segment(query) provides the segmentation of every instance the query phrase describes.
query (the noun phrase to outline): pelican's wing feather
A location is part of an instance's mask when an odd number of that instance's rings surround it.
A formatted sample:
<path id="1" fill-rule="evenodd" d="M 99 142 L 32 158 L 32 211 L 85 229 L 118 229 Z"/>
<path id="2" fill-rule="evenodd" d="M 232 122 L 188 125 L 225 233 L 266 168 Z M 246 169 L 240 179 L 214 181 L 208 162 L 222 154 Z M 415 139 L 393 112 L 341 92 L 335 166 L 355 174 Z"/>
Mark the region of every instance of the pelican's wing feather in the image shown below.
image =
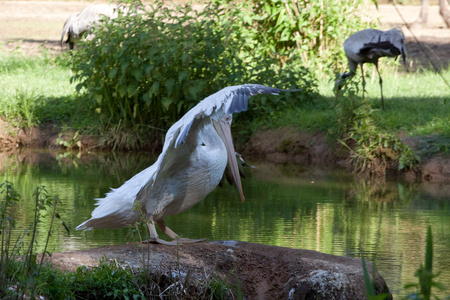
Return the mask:
<path id="1" fill-rule="evenodd" d="M 171 139 L 170 134 L 176 130 L 170 130 L 179 128 L 180 130 L 179 134 L 175 137 L 176 141 L 174 146 L 175 148 L 186 141 L 190 128 L 194 120 L 207 116 L 209 116 L 218 111 L 224 109 L 229 114 L 238 113 L 247 110 L 248 102 L 248 98 L 254 95 L 263 93 L 272 94 L 277 94 L 283 89 L 273 88 L 262 85 L 254 84 L 248 84 L 244 85 L 232 86 L 223 89 L 214 94 L 209 96 L 200 102 L 176 123 L 169 130 L 166 139 Z"/>
<path id="2" fill-rule="evenodd" d="M 210 116 L 222 109 L 229 114 L 238 113 L 247 110 L 248 102 L 248 98 L 257 94 L 277 94 L 281 91 L 288 91 L 257 84 L 246 84 L 227 87 L 204 99 L 189 111 L 168 130 L 162 152 L 158 158 L 156 163 L 158 167 L 152 177 L 146 185 L 150 183 L 153 184 L 157 178 L 160 171 L 164 168 L 165 162 L 165 157 L 169 151 L 177 148 L 180 144 L 185 143 L 192 125 L 195 120 Z"/>

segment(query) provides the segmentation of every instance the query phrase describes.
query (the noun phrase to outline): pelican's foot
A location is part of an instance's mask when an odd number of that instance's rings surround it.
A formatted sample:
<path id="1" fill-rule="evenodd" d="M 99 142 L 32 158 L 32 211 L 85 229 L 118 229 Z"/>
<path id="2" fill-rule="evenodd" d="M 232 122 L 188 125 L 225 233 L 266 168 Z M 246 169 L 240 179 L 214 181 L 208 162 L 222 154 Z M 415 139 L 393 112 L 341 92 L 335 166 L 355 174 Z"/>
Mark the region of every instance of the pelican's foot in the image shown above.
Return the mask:
<path id="1" fill-rule="evenodd" d="M 159 238 L 159 237 L 157 238 L 151 238 L 142 242 L 143 244 L 148 243 L 160 244 L 169 245 L 176 245 L 171 242 L 166 241 Z"/>
<path id="2" fill-rule="evenodd" d="M 208 240 L 205 238 L 200 239 L 196 239 L 182 238 L 180 237 L 171 241 L 175 243 L 175 246 L 178 242 L 180 244 L 187 243 L 195 243 L 202 242 Z"/>
<path id="3" fill-rule="evenodd" d="M 202 242 L 206 240 L 206 238 L 198 239 L 178 238 L 171 241 L 166 241 L 159 238 L 151 238 L 142 242 L 144 243 L 152 243 L 168 245 L 176 245 L 186 243 L 195 243 Z"/>

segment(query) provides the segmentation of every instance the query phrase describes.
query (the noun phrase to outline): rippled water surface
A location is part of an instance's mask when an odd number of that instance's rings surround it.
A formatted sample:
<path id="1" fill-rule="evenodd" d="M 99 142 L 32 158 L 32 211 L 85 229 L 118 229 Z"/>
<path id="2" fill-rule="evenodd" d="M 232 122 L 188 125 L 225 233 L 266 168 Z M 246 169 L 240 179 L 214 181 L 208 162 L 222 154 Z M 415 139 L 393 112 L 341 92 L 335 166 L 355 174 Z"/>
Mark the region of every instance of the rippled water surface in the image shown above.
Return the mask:
<path id="1" fill-rule="evenodd" d="M 242 181 L 246 200 L 242 203 L 235 188 L 231 186 L 218 188 L 203 201 L 191 209 L 179 215 L 167 218 L 165 223 L 180 235 L 191 238 L 206 238 L 210 240 L 238 240 L 294 248 L 309 249 L 336 255 L 358 257 L 361 246 L 366 258 L 374 263 L 397 299 L 406 293 L 402 288 L 404 284 L 418 282 L 413 273 L 424 262 L 426 227 L 431 224 L 434 241 L 434 268 L 442 272 L 436 280 L 450 287 L 450 188 L 448 184 L 412 183 L 397 181 L 365 181 L 356 179 L 350 174 L 313 168 L 290 165 L 279 165 L 258 161 L 250 161 L 256 168 L 247 170 L 247 178 Z M 93 153 L 57 159 L 57 153 L 42 151 L 34 151 L 14 155 L 0 154 L 0 173 L 4 180 L 12 182 L 22 198 L 15 209 L 16 234 L 20 234 L 32 221 L 34 201 L 32 196 L 36 187 L 44 185 L 50 195 L 58 197 L 62 201 L 60 217 L 72 228 L 69 235 L 58 222 L 54 228 L 49 252 L 69 251 L 128 242 L 136 238 L 131 229 L 96 229 L 84 232 L 73 230 L 77 225 L 89 218 L 95 202 L 94 198 L 103 197 L 110 187 L 118 187 L 129 178 L 155 161 L 155 157 L 147 153 Z M 39 225 L 38 248 L 43 246 L 50 221 L 44 218 Z"/>

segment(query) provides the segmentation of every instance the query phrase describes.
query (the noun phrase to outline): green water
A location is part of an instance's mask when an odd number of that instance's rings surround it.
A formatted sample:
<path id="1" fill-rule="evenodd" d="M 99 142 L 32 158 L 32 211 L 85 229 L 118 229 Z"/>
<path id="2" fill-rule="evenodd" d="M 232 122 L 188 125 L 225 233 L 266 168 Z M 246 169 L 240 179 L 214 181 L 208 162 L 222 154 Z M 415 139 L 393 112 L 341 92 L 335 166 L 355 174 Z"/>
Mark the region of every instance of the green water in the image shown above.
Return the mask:
<path id="1" fill-rule="evenodd" d="M 397 300 L 407 293 L 401 288 L 405 284 L 415 282 L 414 272 L 424 261 L 426 227 L 431 224 L 434 236 L 434 268 L 442 273 L 436 280 L 450 287 L 450 184 L 410 183 L 392 180 L 371 182 L 356 179 L 348 173 L 290 165 L 279 165 L 250 160 L 256 169 L 248 169 L 247 178 L 242 181 L 246 200 L 242 204 L 236 189 L 231 186 L 218 188 L 203 201 L 193 208 L 181 214 L 166 219 L 166 224 L 181 236 L 192 238 L 206 238 L 210 240 L 236 240 L 295 248 L 309 249 L 335 255 L 359 257 L 360 245 L 364 251 L 365 257 L 374 263 Z M 54 228 L 49 252 L 69 251 L 129 242 L 134 240 L 131 229 L 96 229 L 84 232 L 73 230 L 77 225 L 89 218 L 95 202 L 94 198 L 103 197 L 110 187 L 118 187 L 129 178 L 154 162 L 155 157 L 147 153 L 91 153 L 76 157 L 57 159 L 57 153 L 44 151 L 34 151 L 14 155 L 0 154 L 0 177 L 11 182 L 23 198 L 15 209 L 17 224 L 17 235 L 33 221 L 33 192 L 37 186 L 44 185 L 49 194 L 56 196 L 62 201 L 61 216 L 72 230 L 68 235 L 59 222 Z M 44 218 L 39 225 L 38 247 L 43 247 L 50 220 Z M 450 290 L 436 295 L 450 295 Z"/>

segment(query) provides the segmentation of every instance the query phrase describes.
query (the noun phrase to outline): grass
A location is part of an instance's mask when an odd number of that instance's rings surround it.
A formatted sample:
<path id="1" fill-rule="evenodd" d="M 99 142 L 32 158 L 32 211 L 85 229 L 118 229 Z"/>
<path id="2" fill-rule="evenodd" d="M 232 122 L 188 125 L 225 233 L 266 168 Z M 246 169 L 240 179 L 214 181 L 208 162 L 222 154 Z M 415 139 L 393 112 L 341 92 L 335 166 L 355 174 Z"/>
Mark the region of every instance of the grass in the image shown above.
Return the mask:
<path id="1" fill-rule="evenodd" d="M 12 55 L 0 55 L 0 96 L 0 114 L 14 125 L 21 127 L 30 127 L 49 122 L 55 123 L 59 125 L 66 123 L 73 127 L 82 129 L 93 123 L 94 115 L 76 94 L 74 85 L 70 83 L 71 72 L 67 62 L 67 53 L 53 58 L 46 52 L 39 56 L 29 57 L 16 50 Z"/>
<path id="2" fill-rule="evenodd" d="M 403 132 L 410 136 L 437 135 L 450 136 L 450 107 L 450 91 L 438 74 L 429 70 L 400 74 L 395 66 L 382 66 L 383 85 L 386 110 L 382 112 L 378 77 L 377 73 L 371 74 L 372 66 L 365 66 L 366 72 L 366 96 L 375 108 L 374 119 L 380 128 L 388 132 Z M 312 104 L 306 104 L 281 112 L 275 112 L 270 120 L 264 117 L 253 124 L 252 130 L 256 131 L 262 128 L 274 128 L 282 126 L 290 126 L 309 131 L 319 131 L 325 133 L 329 132 L 338 122 L 339 113 L 336 109 L 335 95 L 333 91 L 334 83 L 330 78 L 322 78 L 319 82 L 319 90 L 320 96 L 314 99 Z M 444 77 L 450 81 L 450 68 L 443 72 Z M 362 97 L 362 87 L 359 83 L 357 96 Z M 355 77 L 355 82 L 361 79 L 359 71 Z M 446 98 L 447 105 L 443 104 Z"/>

